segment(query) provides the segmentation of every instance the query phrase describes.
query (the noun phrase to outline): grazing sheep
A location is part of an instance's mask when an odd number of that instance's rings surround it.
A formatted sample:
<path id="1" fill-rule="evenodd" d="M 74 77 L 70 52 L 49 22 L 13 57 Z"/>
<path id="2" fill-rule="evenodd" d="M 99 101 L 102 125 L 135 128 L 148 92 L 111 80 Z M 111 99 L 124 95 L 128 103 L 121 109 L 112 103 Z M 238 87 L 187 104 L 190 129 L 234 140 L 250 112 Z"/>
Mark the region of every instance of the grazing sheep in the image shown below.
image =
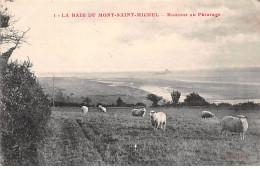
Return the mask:
<path id="1" fill-rule="evenodd" d="M 83 114 L 83 115 L 87 114 L 88 110 L 88 107 L 84 106 L 83 107 L 82 105 L 81 110 Z"/>
<path id="2" fill-rule="evenodd" d="M 140 109 L 132 109 L 132 115 L 135 116 L 140 116 L 144 117 L 146 112 L 146 109 L 144 108 Z"/>
<path id="3" fill-rule="evenodd" d="M 101 105 L 99 105 L 98 108 L 100 112 L 107 112 L 106 108 Z"/>
<path id="4" fill-rule="evenodd" d="M 216 116 L 212 113 L 208 111 L 202 111 L 201 114 L 201 116 L 203 119 L 215 117 Z"/>
<path id="5" fill-rule="evenodd" d="M 151 122 L 154 129 L 155 130 L 157 130 L 160 125 L 161 129 L 165 130 L 166 126 L 166 114 L 162 112 L 156 112 L 152 110 L 150 112 Z"/>
<path id="6" fill-rule="evenodd" d="M 227 116 L 223 117 L 221 124 L 222 127 L 221 132 L 222 138 L 223 136 L 223 130 L 225 133 L 227 137 L 227 131 L 234 132 L 239 132 L 240 134 L 241 141 L 242 140 L 244 140 L 244 133 L 247 131 L 248 127 L 248 123 L 246 119 L 246 116 L 240 115 L 237 116 L 239 117 Z"/>

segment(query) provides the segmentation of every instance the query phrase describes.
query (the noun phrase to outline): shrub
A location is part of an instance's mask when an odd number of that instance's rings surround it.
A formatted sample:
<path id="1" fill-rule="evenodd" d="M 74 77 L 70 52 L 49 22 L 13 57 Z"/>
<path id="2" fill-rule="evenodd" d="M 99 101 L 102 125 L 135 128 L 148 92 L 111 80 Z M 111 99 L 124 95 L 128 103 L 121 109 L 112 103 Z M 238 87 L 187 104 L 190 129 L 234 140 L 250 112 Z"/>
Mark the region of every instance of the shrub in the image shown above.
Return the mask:
<path id="1" fill-rule="evenodd" d="M 142 107 L 146 107 L 146 104 L 141 102 L 138 102 L 138 104 L 137 102 L 135 106 L 137 106 L 140 107 L 138 106 Z"/>
<path id="2" fill-rule="evenodd" d="M 31 71 L 32 64 L 28 61 L 21 63 L 16 61 L 8 64 L 3 73 L 3 99 L 2 101 L 5 105 L 5 110 L 2 112 L 1 117 L 2 140 L 1 142 L 2 150 L 4 154 L 4 165 L 37 165 L 37 144 L 44 136 L 45 127 L 48 119 L 51 113 L 48 100 L 43 90 L 37 81 L 35 75 Z"/>
<path id="3" fill-rule="evenodd" d="M 116 102 L 117 102 L 117 106 L 121 107 L 119 106 L 125 106 L 127 104 L 120 98 L 122 97 L 119 97 Z"/>
<path id="4" fill-rule="evenodd" d="M 240 103 L 233 105 L 233 108 L 236 110 L 253 109 L 259 109 L 260 107 L 260 105 L 257 103 L 252 102 L 248 101 L 249 102 L 241 103 Z"/>
<path id="5" fill-rule="evenodd" d="M 225 108 L 232 107 L 232 104 L 228 103 L 219 103 L 218 102 L 217 107 L 224 107 Z"/>
<path id="6" fill-rule="evenodd" d="M 83 101 L 83 103 L 85 103 L 88 107 L 89 105 L 92 100 L 88 97 L 82 97 Z"/>
<path id="7" fill-rule="evenodd" d="M 134 107 L 134 104 L 126 104 L 126 107 Z"/>
<path id="8" fill-rule="evenodd" d="M 163 99 L 163 98 L 154 94 L 148 94 L 146 98 L 154 103 L 152 103 L 152 106 L 157 107 L 158 106 L 158 102 Z"/>
<path id="9" fill-rule="evenodd" d="M 1 28 L 5 28 L 9 26 L 9 24 L 10 16 L 1 11 Z"/>
<path id="10" fill-rule="evenodd" d="M 184 100 L 184 105 L 193 106 L 204 106 L 209 105 L 209 103 L 205 101 L 205 99 L 198 94 L 193 92 L 194 93 L 190 93 L 189 96 L 188 94 Z"/>
<path id="11" fill-rule="evenodd" d="M 165 103 L 164 106 L 169 107 L 174 106 L 174 107 L 178 106 L 178 104 L 174 104 L 170 101 L 169 101 Z"/>
<path id="12" fill-rule="evenodd" d="M 55 89 L 55 99 L 53 100 L 60 102 L 68 102 L 69 101 L 67 96 L 69 95 L 67 95 L 62 91 L 65 91 L 65 89 L 63 89 L 57 88 L 59 89 Z"/>
<path id="13" fill-rule="evenodd" d="M 173 105 L 175 105 L 179 103 L 179 101 L 181 94 L 179 91 L 175 91 L 173 90 L 172 94 L 171 92 L 172 101 Z"/>

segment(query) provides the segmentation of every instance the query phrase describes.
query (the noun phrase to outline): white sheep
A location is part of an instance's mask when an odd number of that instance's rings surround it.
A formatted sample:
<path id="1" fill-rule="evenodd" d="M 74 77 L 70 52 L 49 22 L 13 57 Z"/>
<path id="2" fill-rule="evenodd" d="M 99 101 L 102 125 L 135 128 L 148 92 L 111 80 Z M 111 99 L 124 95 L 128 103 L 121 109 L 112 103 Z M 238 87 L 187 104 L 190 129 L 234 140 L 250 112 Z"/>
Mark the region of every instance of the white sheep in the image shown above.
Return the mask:
<path id="1" fill-rule="evenodd" d="M 135 116 L 140 116 L 144 117 L 146 112 L 146 109 L 144 108 L 140 109 L 132 109 L 132 115 Z"/>
<path id="2" fill-rule="evenodd" d="M 99 105 L 98 108 L 100 112 L 107 112 L 106 108 L 101 105 Z"/>
<path id="3" fill-rule="evenodd" d="M 83 114 L 83 115 L 87 114 L 88 110 L 88 107 L 87 106 L 83 106 L 82 105 L 81 110 Z"/>
<path id="4" fill-rule="evenodd" d="M 221 132 L 222 138 L 223 136 L 223 130 L 225 133 L 227 137 L 227 131 L 234 132 L 239 132 L 240 134 L 240 135 L 241 140 L 244 140 L 244 133 L 247 131 L 248 127 L 248 123 L 245 116 L 241 115 L 238 115 L 238 117 L 228 116 L 223 117 L 223 118 L 221 122 L 221 128 L 222 126 Z"/>
<path id="5" fill-rule="evenodd" d="M 214 117 L 216 116 L 212 113 L 208 111 L 202 111 L 201 113 L 201 117 L 205 119 L 208 118 Z"/>
<path id="6" fill-rule="evenodd" d="M 152 110 L 150 112 L 151 122 L 154 129 L 155 130 L 157 130 L 160 126 L 161 128 L 161 129 L 165 130 L 166 126 L 166 114 L 162 112 L 156 112 Z"/>

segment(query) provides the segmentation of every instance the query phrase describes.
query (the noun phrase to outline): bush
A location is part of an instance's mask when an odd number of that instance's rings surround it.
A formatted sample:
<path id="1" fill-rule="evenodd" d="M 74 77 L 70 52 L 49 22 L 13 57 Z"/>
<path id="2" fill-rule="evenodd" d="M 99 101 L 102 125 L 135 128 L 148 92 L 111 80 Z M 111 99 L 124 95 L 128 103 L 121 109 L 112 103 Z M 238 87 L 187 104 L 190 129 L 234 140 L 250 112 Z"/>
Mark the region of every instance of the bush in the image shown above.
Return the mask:
<path id="1" fill-rule="evenodd" d="M 175 105 L 179 103 L 179 101 L 181 94 L 179 91 L 175 91 L 173 90 L 172 94 L 171 92 L 172 101 L 173 105 Z"/>
<path id="2" fill-rule="evenodd" d="M 84 104 L 85 102 L 86 106 L 90 107 L 89 106 L 91 105 L 89 105 L 92 100 L 88 97 L 82 97 L 83 101 Z"/>
<path id="3" fill-rule="evenodd" d="M 154 103 L 152 103 L 152 106 L 157 107 L 158 106 L 158 102 L 163 99 L 163 98 L 154 94 L 148 94 L 146 98 Z"/>
<path id="4" fill-rule="evenodd" d="M 233 107 L 235 110 L 239 110 L 252 109 L 259 109 L 260 107 L 260 105 L 257 103 L 252 102 L 248 101 L 249 102 L 241 103 L 240 103 L 233 105 Z"/>
<path id="5" fill-rule="evenodd" d="M 5 14 L 1 12 L 0 16 L 1 14 L 0 18 L 1 16 L 1 28 L 5 28 L 9 26 L 9 24 L 10 16 Z"/>
<path id="6" fill-rule="evenodd" d="M 146 107 L 146 104 L 141 102 L 138 102 L 138 104 L 137 102 L 135 106 L 140 107 L 138 106 L 142 107 Z"/>
<path id="7" fill-rule="evenodd" d="M 48 100 L 43 90 L 37 81 L 35 75 L 31 71 L 32 64 L 28 61 L 21 63 L 16 61 L 8 64 L 3 73 L 3 99 L 2 101 L 5 106 L 5 110 L 1 114 L 1 118 L 2 140 L 1 144 L 4 155 L 4 165 L 37 165 L 38 161 L 37 156 L 37 143 L 43 139 L 44 135 L 45 127 L 51 113 Z"/>
<path id="8" fill-rule="evenodd" d="M 119 97 L 116 102 L 117 102 L 117 106 L 120 106 L 118 107 L 122 106 L 126 106 L 126 103 L 120 98 L 122 97 Z"/>
<path id="9" fill-rule="evenodd" d="M 132 104 L 126 104 L 126 107 L 134 107 L 136 105 Z"/>
<path id="10" fill-rule="evenodd" d="M 55 99 L 53 100 L 60 102 L 69 102 L 69 98 L 68 95 L 67 95 L 64 93 L 65 89 L 55 89 Z"/>
<path id="11" fill-rule="evenodd" d="M 180 104 L 174 104 L 173 102 L 169 101 L 165 103 L 164 106 L 169 107 L 176 107 Z"/>
<path id="12" fill-rule="evenodd" d="M 193 106 L 205 106 L 209 105 L 209 103 L 205 101 L 205 99 L 198 94 L 193 92 L 194 93 L 190 93 L 189 96 L 188 94 L 184 100 L 184 105 Z"/>
<path id="13" fill-rule="evenodd" d="M 217 107 L 221 107 L 226 108 L 232 107 L 232 104 L 228 103 L 219 103 L 218 102 Z"/>

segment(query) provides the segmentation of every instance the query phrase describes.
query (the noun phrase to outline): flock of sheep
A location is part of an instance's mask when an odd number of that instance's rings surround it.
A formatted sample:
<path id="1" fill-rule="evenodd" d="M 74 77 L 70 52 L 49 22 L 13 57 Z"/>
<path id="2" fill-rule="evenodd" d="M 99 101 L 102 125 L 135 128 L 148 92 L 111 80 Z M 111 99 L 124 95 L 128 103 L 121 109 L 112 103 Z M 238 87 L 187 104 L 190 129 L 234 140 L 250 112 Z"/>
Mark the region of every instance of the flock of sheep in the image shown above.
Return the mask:
<path id="1" fill-rule="evenodd" d="M 87 106 L 83 106 L 82 105 L 81 110 L 84 116 L 88 111 L 88 107 Z M 98 108 L 99 112 L 107 112 L 106 108 L 101 105 L 99 105 Z"/>
<path id="2" fill-rule="evenodd" d="M 225 133 L 227 137 L 227 131 L 233 132 L 237 132 L 241 134 L 240 135 L 241 140 L 244 140 L 244 133 L 247 131 L 248 127 L 248 123 L 246 119 L 246 116 L 242 115 L 237 115 L 237 117 L 230 116 L 226 116 L 222 118 L 221 123 L 221 135 L 223 138 L 223 133 Z M 201 113 L 201 117 L 205 119 L 208 118 L 214 117 L 216 116 L 212 113 L 208 111 L 202 111 Z"/>
<path id="3" fill-rule="evenodd" d="M 149 115 L 151 119 L 151 123 L 154 129 L 155 130 L 157 130 L 160 126 L 162 130 L 165 130 L 166 126 L 166 114 L 163 112 L 156 112 L 152 110 L 151 110 Z M 132 115 L 135 116 L 139 116 L 144 117 L 146 110 L 147 109 L 144 108 L 140 109 L 132 109 Z"/>
<path id="4" fill-rule="evenodd" d="M 235 132 L 240 133 L 240 136 L 241 140 L 244 140 L 244 133 L 247 131 L 248 127 L 248 123 L 246 119 L 246 116 L 242 115 L 238 115 L 237 117 L 230 116 L 226 116 L 222 118 L 221 123 L 221 131 L 220 133 L 223 138 L 223 134 L 224 132 L 227 138 L 227 131 L 231 132 Z M 160 129 L 165 130 L 166 126 L 166 114 L 163 112 L 156 112 L 152 110 L 151 110 L 149 115 L 151 119 L 151 123 L 155 131 L 156 130 L 159 128 L 162 128 Z M 142 109 L 132 109 L 132 115 L 135 116 L 139 116 L 144 117 L 146 112 L 146 109 L 144 108 L 140 108 Z M 212 113 L 208 111 L 202 111 L 201 114 L 201 118 L 205 119 L 208 118 L 212 118 L 216 116 Z M 81 109 L 83 114 L 84 116 L 88 111 L 88 107 L 84 106 L 83 105 Z M 100 112 L 107 112 L 105 107 L 99 105 L 98 108 Z"/>

